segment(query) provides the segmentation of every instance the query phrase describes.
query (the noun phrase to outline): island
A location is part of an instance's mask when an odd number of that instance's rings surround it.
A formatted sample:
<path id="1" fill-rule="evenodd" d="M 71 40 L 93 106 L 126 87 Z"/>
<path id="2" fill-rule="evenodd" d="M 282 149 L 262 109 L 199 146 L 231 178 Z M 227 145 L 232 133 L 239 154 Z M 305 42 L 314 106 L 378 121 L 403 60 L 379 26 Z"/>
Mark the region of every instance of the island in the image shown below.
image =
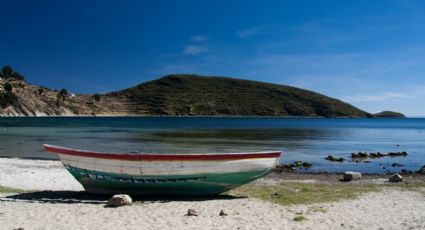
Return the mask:
<path id="1" fill-rule="evenodd" d="M 407 117 L 403 114 L 398 112 L 390 111 L 384 111 L 377 113 L 373 114 L 373 117 L 380 118 L 405 118 Z"/>

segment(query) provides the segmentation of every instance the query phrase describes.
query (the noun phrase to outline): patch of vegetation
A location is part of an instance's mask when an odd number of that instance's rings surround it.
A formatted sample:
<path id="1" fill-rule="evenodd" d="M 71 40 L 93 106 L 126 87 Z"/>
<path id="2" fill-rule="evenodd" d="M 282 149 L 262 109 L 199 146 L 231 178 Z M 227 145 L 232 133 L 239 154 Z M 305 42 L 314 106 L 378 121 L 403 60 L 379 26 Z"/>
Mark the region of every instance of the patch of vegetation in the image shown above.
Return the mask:
<path id="1" fill-rule="evenodd" d="M 230 195 L 251 197 L 283 205 L 298 204 L 307 204 L 337 201 L 347 199 L 353 199 L 363 194 L 370 192 L 381 191 L 378 186 L 370 184 L 323 184 L 301 183 L 284 183 L 275 186 L 267 185 L 246 185 L 235 189 L 229 192 Z"/>
<path id="2" fill-rule="evenodd" d="M 100 102 L 100 98 L 101 100 L 99 93 L 98 95 L 97 93 L 93 95 L 93 99 L 98 102 L 99 100 Z"/>
<path id="3" fill-rule="evenodd" d="M 18 189 L 9 187 L 1 186 L 0 184 L 0 193 L 19 193 L 28 192 L 28 190 Z"/>
<path id="4" fill-rule="evenodd" d="M 409 183 L 403 182 L 401 183 L 396 183 L 386 184 L 385 186 L 387 187 L 399 189 L 403 191 L 412 191 L 422 193 L 425 197 L 425 182 L 421 182 Z"/>
<path id="5" fill-rule="evenodd" d="M 17 106 L 18 104 L 16 95 L 15 95 L 11 92 L 6 92 L 0 93 L 0 108 L 5 108 L 11 105 L 13 105 Z"/>
<path id="6" fill-rule="evenodd" d="M 189 75 L 182 74 L 178 75 L 170 75 L 156 80 L 143 83 L 135 87 L 108 94 L 110 96 L 126 97 L 131 104 L 138 105 L 133 107 L 135 114 L 163 115 L 206 115 L 204 116 L 217 115 L 252 116 L 310 116 L 333 117 L 370 117 L 371 115 L 337 99 L 332 98 L 310 91 L 288 86 L 238 79 L 223 77 L 206 77 L 195 75 Z"/>
<path id="7" fill-rule="evenodd" d="M 308 219 L 302 215 L 298 215 L 300 216 L 296 216 L 293 218 L 293 222 L 294 221 L 298 222 L 305 221 Z"/>
<path id="8" fill-rule="evenodd" d="M 11 91 L 12 93 L 13 88 L 11 84 L 8 82 L 6 82 L 3 87 L 4 87 L 4 89 L 5 91 L 10 93 Z"/>
<path id="9" fill-rule="evenodd" d="M 383 187 L 385 187 L 393 189 L 397 189 L 403 191 L 407 191 L 416 192 L 422 194 L 425 198 L 425 182 L 414 182 L 410 183 L 406 182 L 403 182 L 399 183 L 392 183 L 383 185 Z"/>
<path id="10" fill-rule="evenodd" d="M 12 89 L 13 91 L 13 86 L 9 82 L 5 82 L 3 85 L 4 92 L 0 92 L 0 108 L 5 108 L 10 105 L 14 105 L 17 101 L 17 97 L 13 94 Z"/>
<path id="11" fill-rule="evenodd" d="M 10 65 L 5 65 L 0 71 L 0 78 L 2 78 L 6 80 L 23 80 L 24 82 L 25 78 L 22 75 L 15 71 L 14 71 Z"/>
<path id="12" fill-rule="evenodd" d="M 63 88 L 64 89 L 62 89 L 58 92 L 56 96 L 58 100 L 60 100 L 65 101 L 68 95 L 68 91 L 67 90 Z"/>

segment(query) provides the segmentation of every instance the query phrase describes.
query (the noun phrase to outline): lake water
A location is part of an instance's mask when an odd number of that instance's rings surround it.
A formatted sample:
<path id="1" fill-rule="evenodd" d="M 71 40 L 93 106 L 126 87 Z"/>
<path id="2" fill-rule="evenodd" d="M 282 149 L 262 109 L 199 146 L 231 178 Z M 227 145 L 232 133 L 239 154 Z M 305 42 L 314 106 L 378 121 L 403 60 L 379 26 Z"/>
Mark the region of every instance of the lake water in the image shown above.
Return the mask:
<path id="1" fill-rule="evenodd" d="M 279 150 L 283 152 L 282 163 L 291 163 L 297 160 L 309 161 L 313 163 L 312 171 L 326 171 L 330 172 L 352 170 L 373 173 L 383 173 L 387 170 L 398 173 L 402 168 L 409 170 L 418 170 L 425 162 L 425 119 L 421 118 L 397 119 L 329 119 L 297 118 L 257 118 L 157 117 L 130 117 L 126 118 L 110 117 L 65 117 L 55 118 L 0 118 L 0 156 L 28 157 L 57 159 L 56 155 L 45 153 L 42 147 L 44 143 L 74 148 L 111 152 L 186 153 L 202 153 L 213 152 L 217 153 L 232 152 Z M 369 163 L 359 163 L 351 162 L 350 154 L 361 150 L 371 152 L 406 151 L 410 154 L 406 157 L 371 159 Z M 329 153 L 337 157 L 343 157 L 348 160 L 342 163 L 328 161 L 324 159 Z M 404 167 L 391 167 L 392 163 L 401 163 Z"/>

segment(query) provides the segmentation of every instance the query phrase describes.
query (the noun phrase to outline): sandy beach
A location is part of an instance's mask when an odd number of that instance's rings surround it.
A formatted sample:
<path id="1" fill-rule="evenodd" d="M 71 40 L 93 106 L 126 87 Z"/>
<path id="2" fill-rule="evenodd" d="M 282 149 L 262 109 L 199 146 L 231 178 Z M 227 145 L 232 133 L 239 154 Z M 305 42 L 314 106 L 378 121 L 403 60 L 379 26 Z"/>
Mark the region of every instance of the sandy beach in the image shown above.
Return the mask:
<path id="1" fill-rule="evenodd" d="M 291 205 L 279 205 L 249 197 L 225 196 L 220 196 L 213 199 L 136 201 L 133 205 L 117 208 L 105 208 L 107 197 L 90 196 L 84 193 L 82 187 L 69 175 L 58 161 L 27 160 L 8 158 L 0 158 L 0 185 L 13 188 L 32 190 L 19 193 L 0 193 L 0 223 L 1 229 L 14 229 L 20 227 L 26 229 L 177 229 L 425 229 L 425 197 L 423 188 L 416 191 L 387 187 L 378 192 L 370 192 L 355 199 L 324 203 Z M 199 216 L 186 216 L 188 208 L 198 211 Z M 266 183 L 270 180 L 277 181 L 276 176 L 263 179 L 260 183 Z M 294 221 L 294 217 L 301 215 L 307 219 L 303 221 Z M 304 183 L 318 183 L 317 180 L 306 179 Z M 228 216 L 218 216 L 222 209 Z M 302 181 L 306 177 L 300 177 Z"/>

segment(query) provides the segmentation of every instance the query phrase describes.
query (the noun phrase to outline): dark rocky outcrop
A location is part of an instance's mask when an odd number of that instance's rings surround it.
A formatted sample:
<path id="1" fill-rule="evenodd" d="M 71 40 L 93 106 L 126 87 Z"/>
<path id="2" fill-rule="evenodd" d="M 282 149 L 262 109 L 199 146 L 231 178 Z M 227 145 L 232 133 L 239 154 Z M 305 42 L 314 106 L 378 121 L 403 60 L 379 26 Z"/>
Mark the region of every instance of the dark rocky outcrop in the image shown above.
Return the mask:
<path id="1" fill-rule="evenodd" d="M 399 163 L 394 163 L 390 166 L 395 167 L 403 167 L 403 165 Z"/>
<path id="2" fill-rule="evenodd" d="M 422 175 L 425 175 L 425 165 L 424 165 L 417 171 L 415 172 Z"/>
<path id="3" fill-rule="evenodd" d="M 389 182 L 393 182 L 398 183 L 396 182 L 401 182 L 403 181 L 403 177 L 399 174 L 394 174 L 389 178 Z"/>
<path id="4" fill-rule="evenodd" d="M 345 159 L 341 157 L 338 158 L 333 156 L 334 155 L 329 155 L 324 159 L 330 161 L 341 162 L 345 161 Z"/>
<path id="5" fill-rule="evenodd" d="M 310 162 L 296 161 L 294 163 L 290 164 L 278 164 L 274 170 L 279 173 L 288 172 L 293 172 L 297 169 L 309 169 L 313 166 L 312 165 Z"/>
<path id="6" fill-rule="evenodd" d="M 405 151 L 395 152 L 382 153 L 378 152 L 374 153 L 369 153 L 362 151 L 357 152 L 359 153 L 352 153 L 351 156 L 352 160 L 357 160 L 355 161 L 363 160 L 369 158 L 373 158 L 390 157 L 405 157 L 409 154 Z"/>

